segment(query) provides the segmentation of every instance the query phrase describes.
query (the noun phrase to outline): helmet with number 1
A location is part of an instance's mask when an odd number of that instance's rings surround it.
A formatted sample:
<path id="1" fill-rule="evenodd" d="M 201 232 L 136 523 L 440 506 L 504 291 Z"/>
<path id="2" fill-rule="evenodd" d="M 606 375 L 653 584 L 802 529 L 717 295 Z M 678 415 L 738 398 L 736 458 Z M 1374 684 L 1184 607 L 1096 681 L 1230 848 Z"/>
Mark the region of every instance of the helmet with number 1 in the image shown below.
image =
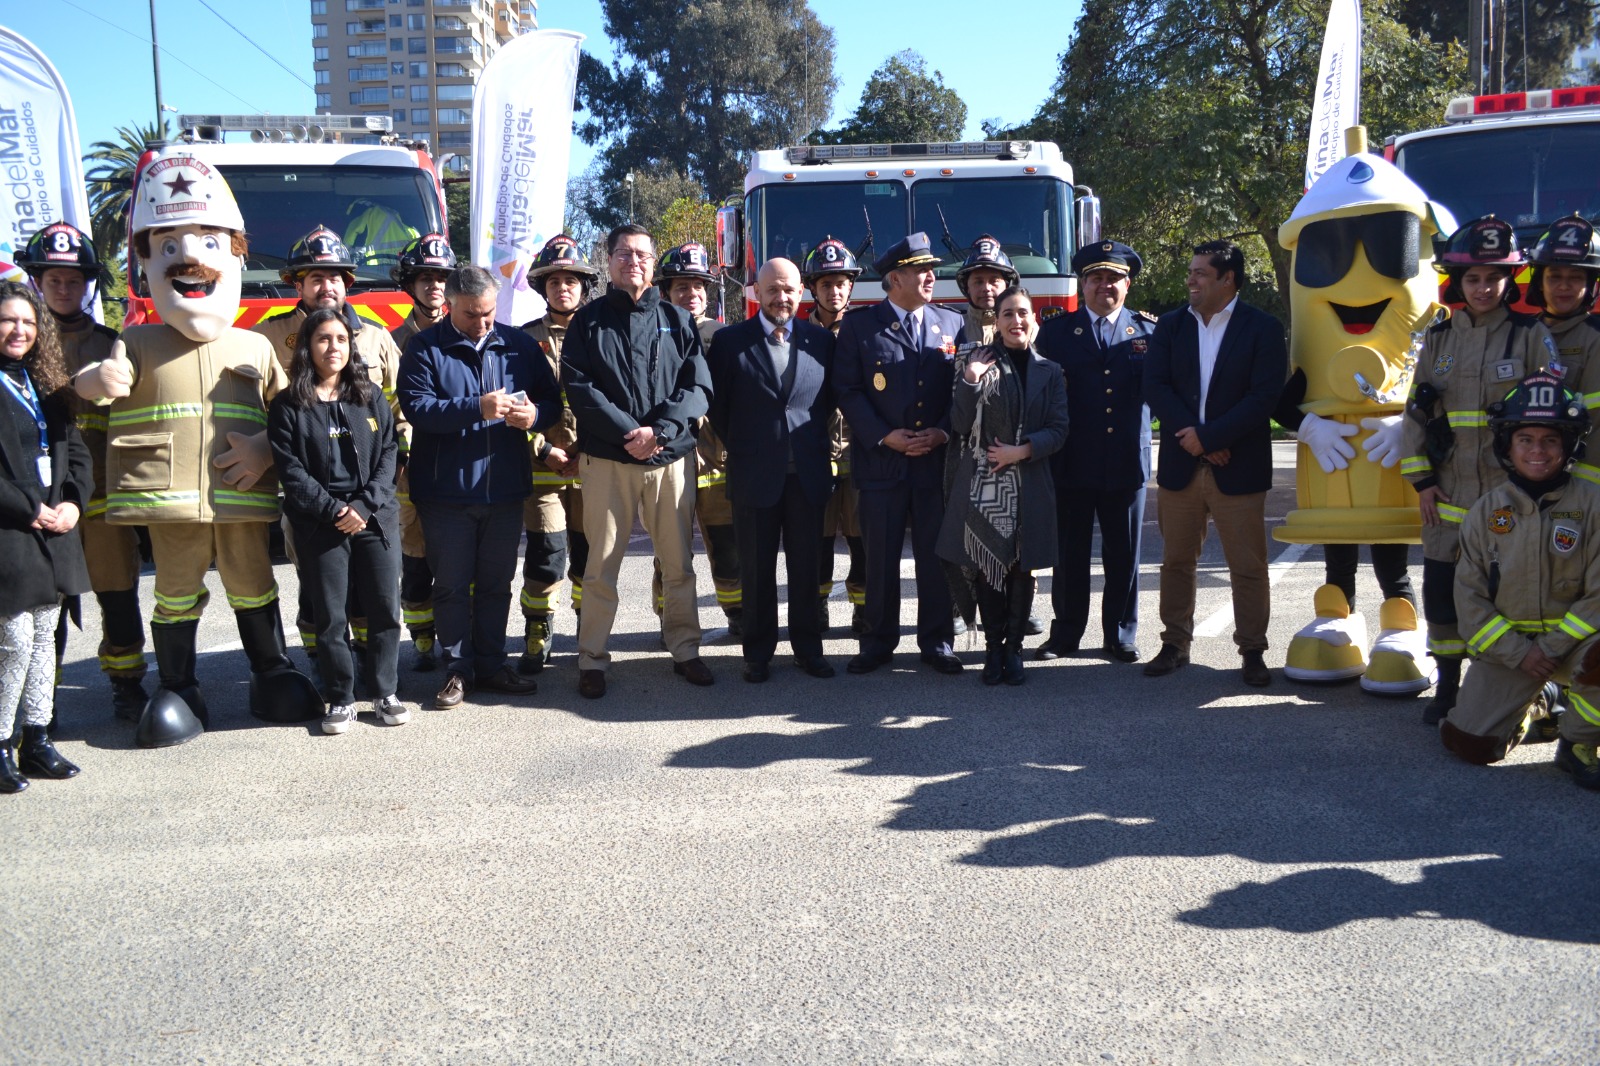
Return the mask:
<path id="1" fill-rule="evenodd" d="M 423 272 L 449 273 L 457 268 L 457 259 L 446 237 L 436 233 L 430 233 L 414 239 L 399 254 L 396 266 L 391 269 L 390 275 L 393 282 L 403 290 L 408 289 L 413 280 Z"/>
<path id="2" fill-rule="evenodd" d="M 346 283 L 353 281 L 356 265 L 349 249 L 337 235 L 325 226 L 318 226 L 292 245 L 280 275 L 285 282 L 296 283 L 312 270 L 342 271 L 347 274 Z"/>
<path id="3" fill-rule="evenodd" d="M 1485 266 L 1503 267 L 1512 272 L 1529 261 L 1518 245 L 1514 231 L 1510 224 L 1490 214 L 1468 222 L 1451 235 L 1437 261 L 1437 266 L 1450 279 L 1443 296 L 1446 303 L 1464 303 L 1461 280 L 1466 271 L 1474 267 Z M 1520 299 L 1520 290 L 1514 280 L 1508 284 L 1504 302 L 1509 305 Z"/>
<path id="4" fill-rule="evenodd" d="M 810 287 L 818 278 L 832 274 L 846 275 L 853 280 L 861 274 L 862 270 L 850 249 L 841 241 L 829 235 L 806 255 L 802 271 L 802 282 Z"/>
<path id="5" fill-rule="evenodd" d="M 1493 435 L 1493 450 L 1496 458 L 1508 471 L 1512 470 L 1510 452 L 1513 435 L 1519 427 L 1542 426 L 1556 429 L 1562 437 L 1564 454 L 1568 463 L 1582 457 L 1591 422 L 1582 396 L 1564 385 L 1560 377 L 1546 370 L 1540 370 L 1523 378 L 1507 394 L 1504 399 L 1490 404 L 1487 410 L 1489 427 Z"/>
<path id="6" fill-rule="evenodd" d="M 1534 266 L 1529 285 L 1528 303 L 1537 307 L 1545 306 L 1543 287 L 1544 268 L 1552 266 L 1570 266 L 1584 270 L 1588 279 L 1588 290 L 1582 303 L 1585 308 L 1593 301 L 1595 282 L 1600 276 L 1600 237 L 1589 222 L 1580 216 L 1572 215 L 1556 220 L 1540 238 L 1529 256 L 1529 260 Z"/>
<path id="7" fill-rule="evenodd" d="M 77 270 L 91 283 L 99 279 L 101 268 L 93 244 L 89 237 L 72 225 L 64 222 L 57 222 L 41 229 L 32 236 L 18 257 L 17 265 L 37 282 L 48 269 L 63 268 Z"/>
<path id="8" fill-rule="evenodd" d="M 710 259 L 704 246 L 696 242 L 689 242 L 670 249 L 662 256 L 657 271 L 656 282 L 666 292 L 673 281 L 680 278 L 700 279 L 708 283 L 716 281 L 710 267 Z"/>

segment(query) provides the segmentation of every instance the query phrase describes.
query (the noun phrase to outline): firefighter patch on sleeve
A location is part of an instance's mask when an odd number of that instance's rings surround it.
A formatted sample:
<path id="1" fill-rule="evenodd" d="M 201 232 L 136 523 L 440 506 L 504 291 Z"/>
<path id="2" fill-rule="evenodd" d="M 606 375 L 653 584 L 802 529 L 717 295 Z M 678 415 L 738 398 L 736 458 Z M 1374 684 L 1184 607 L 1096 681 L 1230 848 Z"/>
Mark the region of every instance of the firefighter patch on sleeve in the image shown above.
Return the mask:
<path id="1" fill-rule="evenodd" d="M 1565 554 L 1573 551 L 1579 542 L 1579 531 L 1575 528 L 1558 524 L 1554 528 L 1552 536 L 1552 545 L 1557 552 Z"/>
<path id="2" fill-rule="evenodd" d="M 1512 510 L 1508 508 L 1501 508 L 1493 511 L 1491 515 L 1489 524 L 1491 531 L 1497 534 L 1506 534 L 1515 528 L 1515 518 Z"/>
<path id="3" fill-rule="evenodd" d="M 1454 354 L 1446 349 L 1437 353 L 1433 367 L 1433 373 L 1438 376 L 1446 375 L 1453 369 L 1454 361 Z"/>

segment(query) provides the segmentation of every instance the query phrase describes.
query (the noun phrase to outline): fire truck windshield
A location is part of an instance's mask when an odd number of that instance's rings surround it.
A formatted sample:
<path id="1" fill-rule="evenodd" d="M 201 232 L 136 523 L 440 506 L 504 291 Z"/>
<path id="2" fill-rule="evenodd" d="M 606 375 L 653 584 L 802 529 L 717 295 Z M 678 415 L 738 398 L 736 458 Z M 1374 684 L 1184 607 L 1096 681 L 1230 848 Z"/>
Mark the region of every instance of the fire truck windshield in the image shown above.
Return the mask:
<path id="1" fill-rule="evenodd" d="M 298 167 L 224 165 L 220 167 L 236 198 L 246 225 L 250 249 L 243 278 L 246 297 L 263 288 L 282 289 L 279 273 L 291 246 L 320 223 L 342 236 L 357 264 L 355 290 L 393 287 L 388 274 L 406 244 L 418 235 L 443 231 L 437 201 L 424 172 L 400 167 L 329 165 Z"/>
<path id="2" fill-rule="evenodd" d="M 1539 123 L 1516 126 L 1491 126 L 1414 139 L 1397 146 L 1395 163 L 1435 200 L 1446 205 L 1461 223 L 1492 213 L 1514 225 L 1520 241 L 1529 247 L 1554 219 L 1575 213 L 1591 219 L 1600 213 L 1600 123 Z"/>
<path id="3" fill-rule="evenodd" d="M 874 248 L 861 262 L 864 280 L 876 280 L 870 261 L 912 231 L 927 231 L 942 258 L 957 260 L 939 268 L 939 277 L 954 277 L 960 261 L 943 243 L 942 211 L 954 243 L 963 252 L 983 232 L 997 237 L 1023 276 L 1063 275 L 1070 255 L 1068 194 L 1061 180 L 1044 177 L 1024 178 L 937 178 L 913 182 L 909 190 L 901 181 L 788 183 L 758 186 L 749 193 L 748 216 L 755 263 L 783 255 L 802 265 L 807 253 L 828 235 L 844 241 L 853 251 L 861 248 L 867 233 L 866 217 L 870 216 Z"/>

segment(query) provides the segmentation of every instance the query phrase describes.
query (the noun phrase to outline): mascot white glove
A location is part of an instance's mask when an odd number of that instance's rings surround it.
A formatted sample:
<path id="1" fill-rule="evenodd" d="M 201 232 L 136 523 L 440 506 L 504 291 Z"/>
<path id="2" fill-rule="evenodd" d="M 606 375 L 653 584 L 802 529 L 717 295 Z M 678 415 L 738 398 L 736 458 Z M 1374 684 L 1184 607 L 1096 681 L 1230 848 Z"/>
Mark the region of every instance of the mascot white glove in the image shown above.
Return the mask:
<path id="1" fill-rule="evenodd" d="M 1347 469 L 1348 461 L 1355 456 L 1354 447 L 1344 439 L 1358 433 L 1357 427 L 1322 417 L 1308 412 L 1296 432 L 1297 439 L 1308 448 L 1325 474 L 1338 469 Z"/>
<path id="2" fill-rule="evenodd" d="M 1371 436 L 1362 445 L 1367 454 L 1368 461 L 1381 463 L 1386 468 L 1393 468 L 1401 459 L 1402 417 L 1399 413 L 1387 416 L 1363 418 L 1360 423 L 1361 428 L 1372 431 Z"/>

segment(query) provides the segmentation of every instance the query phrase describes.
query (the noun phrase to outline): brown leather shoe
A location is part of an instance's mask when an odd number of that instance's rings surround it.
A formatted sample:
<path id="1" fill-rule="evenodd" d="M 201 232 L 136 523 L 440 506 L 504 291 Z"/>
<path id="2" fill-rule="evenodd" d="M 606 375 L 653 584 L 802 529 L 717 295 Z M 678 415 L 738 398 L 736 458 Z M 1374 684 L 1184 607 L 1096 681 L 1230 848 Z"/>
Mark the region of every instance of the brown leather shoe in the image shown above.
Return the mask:
<path id="1" fill-rule="evenodd" d="M 445 686 L 439 691 L 434 700 L 434 708 L 438 710 L 447 710 L 456 708 L 462 703 L 471 687 L 461 674 L 452 673 L 448 675 Z"/>
<path id="2" fill-rule="evenodd" d="M 1263 653 L 1259 651 L 1244 651 L 1242 655 L 1242 663 L 1241 676 L 1246 684 L 1255 687 L 1264 687 L 1270 685 L 1272 679 L 1270 669 L 1265 665 Z"/>
<path id="3" fill-rule="evenodd" d="M 522 675 L 510 666 L 506 665 L 492 675 L 479 679 L 476 685 L 476 689 L 514 695 L 529 695 L 537 692 L 537 683 L 533 678 Z"/>
<path id="4" fill-rule="evenodd" d="M 1179 650 L 1176 646 L 1164 643 L 1156 657 L 1144 666 L 1143 671 L 1144 675 L 1153 677 L 1164 676 L 1189 663 L 1190 659 L 1188 654 Z"/>
<path id="5" fill-rule="evenodd" d="M 674 672 L 692 684 L 699 686 L 709 686 L 714 684 L 714 676 L 701 658 L 696 657 L 682 662 L 675 662 L 673 666 Z"/>
<path id="6" fill-rule="evenodd" d="M 602 670 L 579 670 L 578 693 L 585 698 L 596 699 L 606 695 L 606 676 Z"/>

